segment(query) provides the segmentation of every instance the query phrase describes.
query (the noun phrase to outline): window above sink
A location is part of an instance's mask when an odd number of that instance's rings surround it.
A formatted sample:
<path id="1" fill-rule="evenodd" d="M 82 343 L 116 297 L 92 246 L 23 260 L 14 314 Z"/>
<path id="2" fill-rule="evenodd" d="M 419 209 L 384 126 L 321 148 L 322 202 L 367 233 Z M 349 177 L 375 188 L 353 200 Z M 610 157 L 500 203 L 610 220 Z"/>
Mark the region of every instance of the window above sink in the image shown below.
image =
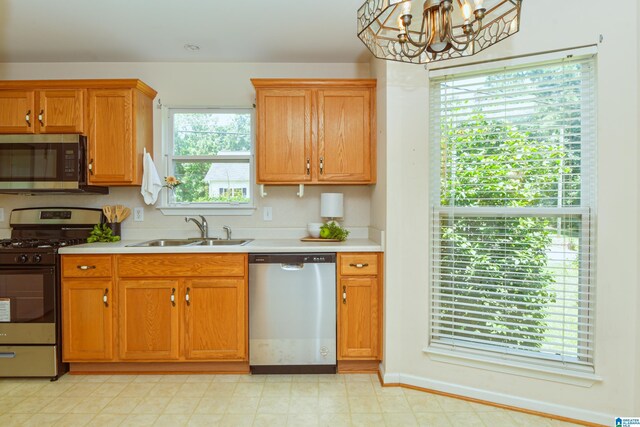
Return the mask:
<path id="1" fill-rule="evenodd" d="M 218 215 L 251 215 L 255 209 L 254 204 L 254 116 L 253 109 L 237 108 L 233 109 L 213 108 L 174 108 L 170 107 L 166 109 L 165 120 L 167 127 L 165 148 L 164 152 L 166 175 L 173 175 L 182 183 L 173 190 L 164 192 L 160 208 L 164 214 L 173 215 L 195 214 Z"/>

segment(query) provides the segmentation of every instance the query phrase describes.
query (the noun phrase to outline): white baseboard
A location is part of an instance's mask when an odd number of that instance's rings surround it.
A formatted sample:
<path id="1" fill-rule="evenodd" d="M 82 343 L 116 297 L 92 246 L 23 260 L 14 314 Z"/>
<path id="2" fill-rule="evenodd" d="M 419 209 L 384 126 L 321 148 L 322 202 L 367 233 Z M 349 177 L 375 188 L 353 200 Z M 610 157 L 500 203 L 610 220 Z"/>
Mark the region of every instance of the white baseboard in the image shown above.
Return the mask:
<path id="1" fill-rule="evenodd" d="M 490 402 L 538 412 L 553 415 L 605 425 L 613 425 L 615 418 L 613 415 L 581 409 L 504 394 L 476 388 L 458 385 L 446 382 L 438 381 L 407 374 L 397 373 L 393 373 L 381 371 L 384 383 L 387 384 L 394 384 L 409 385 L 422 388 Z"/>

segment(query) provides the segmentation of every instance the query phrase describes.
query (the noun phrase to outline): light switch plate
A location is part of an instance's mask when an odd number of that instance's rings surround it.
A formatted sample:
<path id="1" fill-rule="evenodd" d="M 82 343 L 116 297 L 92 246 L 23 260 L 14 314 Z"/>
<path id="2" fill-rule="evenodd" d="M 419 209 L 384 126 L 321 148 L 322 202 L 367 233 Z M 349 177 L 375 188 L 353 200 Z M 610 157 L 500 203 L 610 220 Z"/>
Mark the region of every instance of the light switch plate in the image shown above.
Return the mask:
<path id="1" fill-rule="evenodd" d="M 273 218 L 272 207 L 264 207 L 263 210 L 263 220 L 266 221 L 272 221 Z"/>
<path id="2" fill-rule="evenodd" d="M 142 207 L 138 207 L 134 208 L 134 221 L 136 222 L 140 222 L 144 221 L 144 208 Z"/>
<path id="3" fill-rule="evenodd" d="M 5 218 L 4 208 L 0 208 L 0 222 L 4 222 Z"/>

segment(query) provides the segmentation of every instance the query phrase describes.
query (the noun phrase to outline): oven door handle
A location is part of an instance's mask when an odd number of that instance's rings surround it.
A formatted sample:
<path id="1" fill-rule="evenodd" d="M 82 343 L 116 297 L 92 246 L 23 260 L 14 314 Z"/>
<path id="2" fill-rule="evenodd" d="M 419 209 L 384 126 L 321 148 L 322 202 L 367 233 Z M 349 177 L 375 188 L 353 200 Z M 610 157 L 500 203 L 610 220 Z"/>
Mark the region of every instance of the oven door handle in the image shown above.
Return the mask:
<path id="1" fill-rule="evenodd" d="M 0 358 L 14 358 L 16 357 L 16 353 L 14 352 L 0 352 Z"/>

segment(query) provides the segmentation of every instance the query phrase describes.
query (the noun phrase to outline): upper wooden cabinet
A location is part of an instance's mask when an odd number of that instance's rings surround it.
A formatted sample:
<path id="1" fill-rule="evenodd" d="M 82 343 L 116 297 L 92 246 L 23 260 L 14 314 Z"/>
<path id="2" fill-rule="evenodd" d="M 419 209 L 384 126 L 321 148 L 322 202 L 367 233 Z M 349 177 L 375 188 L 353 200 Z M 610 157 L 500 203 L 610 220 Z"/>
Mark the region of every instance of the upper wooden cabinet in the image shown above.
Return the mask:
<path id="1" fill-rule="evenodd" d="M 376 182 L 375 104 L 376 80 L 353 80 L 251 79 L 256 90 L 257 110 L 257 136 L 256 143 L 257 182 L 261 184 L 371 184 Z"/>
<path id="2" fill-rule="evenodd" d="M 117 186 L 140 185 L 142 180 L 142 165 L 144 149 L 152 153 L 153 145 L 152 102 L 157 92 L 138 79 L 119 79 L 114 80 L 68 80 L 0 81 L 0 133 L 80 133 L 88 135 L 88 180 L 90 184 L 105 186 Z"/>
<path id="3" fill-rule="evenodd" d="M 50 90 L 0 90 L 0 133 L 22 133 L 26 134 L 41 133 L 84 133 L 84 91 L 80 89 L 52 89 Z"/>

